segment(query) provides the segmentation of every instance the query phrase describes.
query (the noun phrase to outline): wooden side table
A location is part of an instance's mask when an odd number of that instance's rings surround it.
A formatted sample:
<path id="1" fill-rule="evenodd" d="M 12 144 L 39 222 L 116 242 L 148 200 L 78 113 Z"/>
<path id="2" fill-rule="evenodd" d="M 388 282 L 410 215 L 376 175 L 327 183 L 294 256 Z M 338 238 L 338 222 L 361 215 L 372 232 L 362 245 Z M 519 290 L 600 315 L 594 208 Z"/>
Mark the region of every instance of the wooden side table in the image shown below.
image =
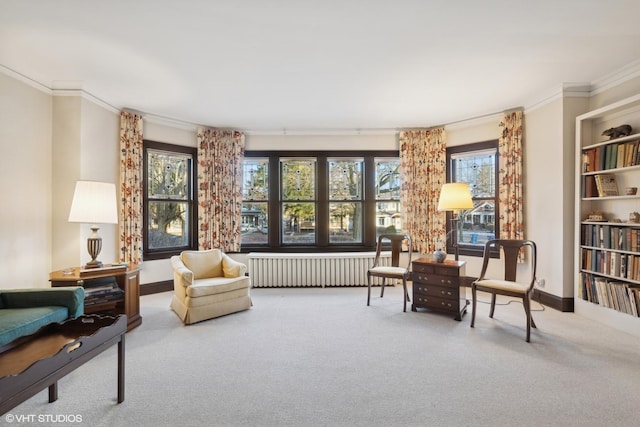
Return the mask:
<path id="1" fill-rule="evenodd" d="M 84 286 L 86 281 L 93 279 L 114 278 L 118 286 L 124 293 L 124 299 L 120 301 L 113 301 L 95 304 L 85 301 L 85 314 L 97 313 L 104 314 L 125 314 L 127 317 L 127 332 L 138 326 L 142 323 L 142 318 L 140 314 L 140 305 L 139 276 L 140 270 L 138 265 L 130 264 L 129 266 L 97 268 L 88 270 L 79 267 L 51 272 L 49 281 L 53 287 L 66 286 Z"/>
<path id="2" fill-rule="evenodd" d="M 460 279 L 465 276 L 465 261 L 446 260 L 440 264 L 432 258 L 420 258 L 412 262 L 412 284 L 413 296 L 412 311 L 417 311 L 417 308 L 426 308 L 443 312 L 455 314 L 455 320 L 460 321 L 466 312 L 466 308 L 469 302 L 466 298 L 466 292 Z"/>
<path id="3" fill-rule="evenodd" d="M 57 381 L 113 345 L 118 343 L 117 390 L 117 403 L 124 402 L 125 382 L 125 343 L 126 321 L 123 315 L 117 317 L 93 315 L 84 315 L 61 323 L 49 324 L 33 335 L 25 342 L 5 352 L 0 355 L 0 414 L 3 414 L 38 393 L 45 388 L 49 388 L 49 402 L 55 402 L 58 397 Z"/>

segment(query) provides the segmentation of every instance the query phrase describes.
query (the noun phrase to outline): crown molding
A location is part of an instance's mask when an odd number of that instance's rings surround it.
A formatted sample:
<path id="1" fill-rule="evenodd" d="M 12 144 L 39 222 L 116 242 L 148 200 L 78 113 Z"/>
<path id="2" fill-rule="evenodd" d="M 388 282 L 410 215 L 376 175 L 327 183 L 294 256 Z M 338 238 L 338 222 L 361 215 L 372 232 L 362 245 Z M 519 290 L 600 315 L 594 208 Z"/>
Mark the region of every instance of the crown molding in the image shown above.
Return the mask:
<path id="1" fill-rule="evenodd" d="M 591 95 L 595 95 L 611 88 L 617 86 L 635 78 L 640 77 L 640 59 L 638 59 L 609 74 L 599 79 L 593 81 Z"/>
<path id="2" fill-rule="evenodd" d="M 549 104 L 557 100 L 569 97 L 587 98 L 591 96 L 591 91 L 592 85 L 589 83 L 580 83 L 577 82 L 573 83 L 564 83 L 557 85 L 553 88 L 543 93 L 527 105 L 525 105 L 525 112 L 530 112 Z"/>
<path id="3" fill-rule="evenodd" d="M 49 95 L 52 95 L 52 90 L 48 87 L 39 82 L 20 73 L 5 66 L 0 64 L 0 72 L 10 77 L 36 89 Z"/>
<path id="4" fill-rule="evenodd" d="M 196 132 L 198 127 L 203 126 L 194 123 L 188 122 L 181 120 L 152 114 L 138 111 L 133 109 L 123 108 L 124 111 L 128 111 L 137 114 L 141 115 L 143 118 L 143 122 L 152 123 L 179 129 L 183 130 Z"/>
<path id="5" fill-rule="evenodd" d="M 476 127 L 488 124 L 494 124 L 498 122 L 501 117 L 501 113 L 493 113 L 477 117 L 466 119 L 444 125 L 445 131 L 452 131 L 466 129 L 464 128 Z"/>
<path id="6" fill-rule="evenodd" d="M 89 101 L 113 113 L 118 114 L 120 113 L 120 109 L 99 98 L 88 92 L 82 89 L 52 89 L 52 95 L 62 97 L 71 96 L 75 96 Z"/>
<path id="7" fill-rule="evenodd" d="M 251 129 L 242 131 L 247 135 L 258 136 L 361 136 L 384 135 L 395 135 L 399 130 L 395 128 L 360 128 L 350 129 L 346 128 L 322 129 L 284 129 Z"/>

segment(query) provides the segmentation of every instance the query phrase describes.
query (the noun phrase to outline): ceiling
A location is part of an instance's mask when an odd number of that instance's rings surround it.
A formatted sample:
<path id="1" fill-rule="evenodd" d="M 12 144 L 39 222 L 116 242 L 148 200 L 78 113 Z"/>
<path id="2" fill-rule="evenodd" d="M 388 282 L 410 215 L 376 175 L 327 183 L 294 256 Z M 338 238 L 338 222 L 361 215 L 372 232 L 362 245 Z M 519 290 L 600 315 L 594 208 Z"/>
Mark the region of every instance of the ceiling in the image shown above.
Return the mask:
<path id="1" fill-rule="evenodd" d="M 163 118 L 216 127 L 227 127 L 250 131 L 383 130 L 441 125 L 486 115 L 537 102 L 543 94 L 564 83 L 593 83 L 640 59 L 640 1 L 617 0 L 466 0 L 203 0 L 199 1 L 137 0 L 1 0 L 0 5 L 0 67 L 51 89 L 80 89 L 115 108 L 126 108 Z"/>

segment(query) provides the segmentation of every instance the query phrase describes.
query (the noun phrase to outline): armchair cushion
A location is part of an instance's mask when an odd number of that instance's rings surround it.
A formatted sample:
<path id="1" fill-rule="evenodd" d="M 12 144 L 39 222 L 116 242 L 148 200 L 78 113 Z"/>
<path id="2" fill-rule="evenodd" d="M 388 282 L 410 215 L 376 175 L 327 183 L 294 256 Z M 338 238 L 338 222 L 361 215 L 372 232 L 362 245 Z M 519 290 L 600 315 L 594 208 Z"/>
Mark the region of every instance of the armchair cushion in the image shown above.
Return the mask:
<path id="1" fill-rule="evenodd" d="M 193 274 L 193 279 L 197 280 L 200 279 L 214 277 L 223 277 L 222 258 L 222 251 L 215 249 L 202 251 L 183 251 L 180 256 L 183 263 Z"/>

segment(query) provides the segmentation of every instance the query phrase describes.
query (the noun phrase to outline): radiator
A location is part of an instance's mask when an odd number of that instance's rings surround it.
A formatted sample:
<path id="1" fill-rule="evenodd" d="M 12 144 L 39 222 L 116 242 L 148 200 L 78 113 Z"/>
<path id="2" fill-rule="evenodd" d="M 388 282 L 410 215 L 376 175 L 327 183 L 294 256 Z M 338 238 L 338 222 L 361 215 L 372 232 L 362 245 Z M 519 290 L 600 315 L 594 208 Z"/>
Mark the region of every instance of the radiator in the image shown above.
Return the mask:
<path id="1" fill-rule="evenodd" d="M 373 264 L 375 257 L 375 252 L 355 252 L 348 253 L 248 253 L 248 270 L 253 287 L 314 287 L 337 286 L 367 286 L 367 271 Z M 391 252 L 382 252 L 380 265 L 391 265 Z M 372 278 L 372 284 L 379 285 L 381 278 Z M 392 281 L 387 281 L 392 285 Z"/>

